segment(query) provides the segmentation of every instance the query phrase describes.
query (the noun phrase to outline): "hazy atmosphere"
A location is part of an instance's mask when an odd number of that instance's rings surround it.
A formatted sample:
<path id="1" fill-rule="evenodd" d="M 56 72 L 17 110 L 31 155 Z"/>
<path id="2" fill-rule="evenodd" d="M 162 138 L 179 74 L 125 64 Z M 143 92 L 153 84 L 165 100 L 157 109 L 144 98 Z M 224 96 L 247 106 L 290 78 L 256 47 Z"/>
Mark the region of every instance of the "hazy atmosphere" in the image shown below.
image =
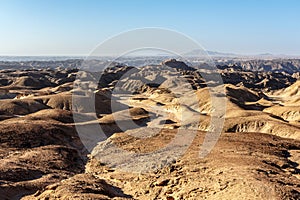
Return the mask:
<path id="1" fill-rule="evenodd" d="M 2 0 L 0 8 L 0 24 L 2 28 L 0 34 L 0 55 L 86 55 L 100 43 L 112 36 L 131 29 L 146 27 L 160 27 L 178 31 L 191 37 L 197 41 L 207 50 L 243 54 L 260 54 L 265 53 L 295 55 L 300 55 L 300 41 L 299 37 L 300 33 L 299 21 L 300 15 L 299 8 L 300 2 L 296 0 L 283 1 L 279 0 L 254 1 L 240 1 L 236 0 L 220 1 L 215 0 L 209 1 L 174 1 L 168 0 L 156 3 L 148 0 L 112 1 L 101 1 L 93 0 L 87 1 L 79 0 L 53 1 L 47 0 L 43 1 L 35 0 L 12 0 L 8 1 Z"/>

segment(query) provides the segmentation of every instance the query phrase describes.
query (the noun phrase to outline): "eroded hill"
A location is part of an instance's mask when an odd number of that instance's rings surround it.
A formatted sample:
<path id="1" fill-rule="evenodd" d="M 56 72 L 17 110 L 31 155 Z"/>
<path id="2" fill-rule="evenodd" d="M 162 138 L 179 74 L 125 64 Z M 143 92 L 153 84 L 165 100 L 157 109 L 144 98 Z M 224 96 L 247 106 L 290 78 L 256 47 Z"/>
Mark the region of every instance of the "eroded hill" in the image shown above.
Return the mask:
<path id="1" fill-rule="evenodd" d="M 300 145 L 299 100 L 298 60 L 263 63 L 254 61 L 250 64 L 244 62 L 219 66 L 216 70 L 198 70 L 182 62 L 168 60 L 156 65 L 139 67 L 116 64 L 100 72 L 81 71 L 71 68 L 80 65 L 80 61 L 59 62 L 68 66 L 60 68 L 18 69 L 1 70 L 0 77 L 0 199 L 170 199 L 300 199 L 299 160 Z M 205 158 L 198 156 L 206 135 L 215 132 L 220 131 L 212 150 Z M 159 152 L 166 147 L 169 156 L 163 164 L 155 152 Z M 101 139 L 93 127 L 101 127 L 104 134 Z M 218 74 L 220 78 L 207 83 L 214 74 Z M 174 140 L 179 142 L 175 145 L 167 146 Z M 7 68 L 13 66 L 19 63 L 8 63 Z M 34 61 L 30 66 L 42 64 Z M 186 147 L 180 146 L 187 140 Z M 119 152 L 124 151 L 128 157 Z M 183 149 L 182 154 L 177 153 Z"/>

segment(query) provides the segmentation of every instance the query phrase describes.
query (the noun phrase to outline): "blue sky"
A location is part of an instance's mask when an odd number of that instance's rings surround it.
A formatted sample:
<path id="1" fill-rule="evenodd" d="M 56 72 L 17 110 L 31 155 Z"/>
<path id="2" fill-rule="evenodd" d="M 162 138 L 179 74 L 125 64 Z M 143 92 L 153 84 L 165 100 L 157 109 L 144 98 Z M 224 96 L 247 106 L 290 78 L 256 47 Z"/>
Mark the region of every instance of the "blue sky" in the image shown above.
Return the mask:
<path id="1" fill-rule="evenodd" d="M 197 1 L 187 0 L 183 1 L 169 0 L 102 0 L 0 0 L 0 55 L 86 55 L 100 43 L 111 36 L 130 29 L 146 27 L 158 27 L 172 29 L 188 35 L 197 41 L 205 48 L 209 50 L 247 54 L 270 53 L 279 54 L 300 55 L 300 1 L 294 0 L 215 0 Z"/>

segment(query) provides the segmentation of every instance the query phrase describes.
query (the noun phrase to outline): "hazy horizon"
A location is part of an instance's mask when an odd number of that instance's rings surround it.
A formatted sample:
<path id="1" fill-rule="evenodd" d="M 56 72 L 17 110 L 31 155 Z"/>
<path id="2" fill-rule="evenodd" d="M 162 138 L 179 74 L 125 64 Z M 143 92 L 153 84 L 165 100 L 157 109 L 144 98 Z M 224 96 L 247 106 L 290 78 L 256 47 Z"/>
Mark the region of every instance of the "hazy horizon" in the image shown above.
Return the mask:
<path id="1" fill-rule="evenodd" d="M 266 52 L 261 52 L 245 54 L 233 52 L 223 52 L 215 50 L 205 50 L 210 56 L 214 56 L 219 57 L 217 56 L 231 57 L 229 56 L 238 57 L 244 57 L 242 56 L 249 57 L 261 56 L 286 57 L 300 57 L 300 54 L 283 54 L 279 53 L 277 54 Z M 62 55 L 56 54 L 43 54 L 23 55 L 16 55 L 10 54 L 12 55 L 7 54 L 1 55 L 0 53 L 0 58 L 3 57 L 89 57 L 89 55 L 87 53 L 86 55 L 82 54 L 60 54 Z M 145 55 L 140 55 L 136 54 L 138 55 L 133 55 L 133 56 L 139 57 L 146 57 L 151 56 L 149 57 L 171 56 L 169 55 L 157 55 L 153 54 Z M 104 55 L 102 56 L 95 56 L 98 57 L 115 57 L 115 55 Z M 132 57 L 132 56 L 132 55 L 125 55 L 124 57 Z"/>

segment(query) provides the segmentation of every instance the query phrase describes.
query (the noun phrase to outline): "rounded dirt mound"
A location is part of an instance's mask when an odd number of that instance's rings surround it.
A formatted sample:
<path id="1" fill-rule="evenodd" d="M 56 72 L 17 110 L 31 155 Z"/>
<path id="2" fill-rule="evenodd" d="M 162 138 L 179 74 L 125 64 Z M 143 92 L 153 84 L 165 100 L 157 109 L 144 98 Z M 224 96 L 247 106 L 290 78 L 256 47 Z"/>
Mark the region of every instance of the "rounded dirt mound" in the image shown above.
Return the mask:
<path id="1" fill-rule="evenodd" d="M 25 115 L 27 114 L 36 112 L 43 109 L 47 109 L 49 107 L 38 101 L 30 99 L 14 100 L 8 99 L 10 100 L 0 100 L 0 114 L 5 115 Z"/>
<path id="2" fill-rule="evenodd" d="M 12 85 L 15 87 L 19 88 L 23 88 L 40 89 L 46 87 L 53 86 L 50 81 L 44 78 L 41 78 L 37 79 L 27 76 L 21 76 L 23 77 L 19 77 Z"/>

